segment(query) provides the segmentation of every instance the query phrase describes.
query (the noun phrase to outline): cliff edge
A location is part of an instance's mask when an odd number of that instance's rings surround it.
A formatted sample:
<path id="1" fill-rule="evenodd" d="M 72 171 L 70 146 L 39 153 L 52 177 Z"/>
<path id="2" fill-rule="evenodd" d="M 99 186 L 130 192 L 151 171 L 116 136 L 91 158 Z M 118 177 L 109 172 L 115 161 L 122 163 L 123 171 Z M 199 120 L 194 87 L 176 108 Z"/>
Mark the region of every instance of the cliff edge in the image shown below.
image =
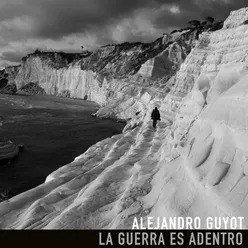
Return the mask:
<path id="1" fill-rule="evenodd" d="M 143 217 L 145 227 L 147 223 L 147 217 L 201 217 L 201 228 L 206 228 L 206 217 L 244 217 L 244 223 L 237 228 L 248 228 L 247 209 L 248 205 L 247 168 L 248 154 L 247 145 L 247 119 L 248 39 L 248 9 L 244 8 L 230 14 L 222 29 L 202 33 L 192 49 L 183 49 L 175 43 L 168 44 L 165 37 L 155 42 L 154 46 L 160 42 L 168 45 L 152 58 L 148 58 L 140 67 L 134 67 L 136 71 L 129 71 L 128 66 L 117 68 L 113 67 L 113 60 L 107 61 L 104 68 L 95 67 L 90 63 L 91 57 L 114 53 L 111 46 L 102 48 L 97 55 L 91 55 L 75 63 L 76 67 L 63 68 L 46 74 L 47 69 L 41 70 L 41 76 L 37 72 L 25 74 L 20 69 L 19 79 L 26 77 L 37 79 L 40 86 L 48 93 L 70 89 L 70 96 L 87 95 L 91 101 L 99 94 L 98 101 L 103 107 L 98 114 L 110 115 L 110 110 L 117 116 L 125 117 L 134 116 L 128 125 L 134 128 L 97 143 L 71 163 L 62 167 L 48 176 L 45 183 L 0 204 L 0 228 L 27 229 L 72 229 L 111 228 L 132 228 L 134 217 Z M 168 58 L 178 58 L 178 54 L 183 55 L 183 51 L 191 51 L 179 68 L 172 72 L 165 84 L 160 76 L 161 70 L 153 65 L 162 65 L 157 61 L 162 61 L 167 66 Z M 156 130 L 151 126 L 150 113 L 155 106 L 159 107 L 162 119 Z M 122 59 L 131 56 L 137 58 L 141 44 L 131 48 L 132 53 L 118 52 Z M 89 87 L 83 89 L 75 77 L 80 74 Z M 46 68 L 39 58 L 35 58 L 34 66 L 41 63 L 39 68 Z M 100 93 L 104 88 L 106 92 L 113 90 L 106 99 Z M 105 74 L 102 83 L 98 76 L 98 70 Z M 230 228 L 230 224 L 219 223 L 221 228 Z M 145 112 L 140 117 L 134 113 L 140 109 Z M 22 85 L 22 80 L 16 79 L 17 85 Z M 115 76 L 113 69 L 121 72 Z M 174 56 L 163 56 L 164 52 Z M 89 72 L 86 66 L 93 66 Z M 122 80 L 122 73 L 128 75 Z M 170 85 L 169 92 L 164 88 Z M 50 78 L 57 78 L 57 80 L 46 80 Z M 60 70 L 67 70 L 62 75 Z M 172 53 L 178 49 L 182 52 Z M 116 101 L 110 97 L 115 96 Z"/>

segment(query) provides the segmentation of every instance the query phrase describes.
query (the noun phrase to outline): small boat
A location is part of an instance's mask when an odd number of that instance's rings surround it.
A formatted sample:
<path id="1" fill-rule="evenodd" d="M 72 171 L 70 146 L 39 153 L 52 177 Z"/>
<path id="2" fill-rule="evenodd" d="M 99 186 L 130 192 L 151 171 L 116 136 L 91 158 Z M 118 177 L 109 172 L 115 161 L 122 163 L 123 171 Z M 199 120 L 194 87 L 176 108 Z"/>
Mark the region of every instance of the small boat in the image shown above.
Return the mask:
<path id="1" fill-rule="evenodd" d="M 3 160 L 10 160 L 14 158 L 19 155 L 20 150 L 19 146 L 15 145 L 14 143 L 10 141 L 5 141 L 7 142 L 0 142 L 0 161 Z"/>

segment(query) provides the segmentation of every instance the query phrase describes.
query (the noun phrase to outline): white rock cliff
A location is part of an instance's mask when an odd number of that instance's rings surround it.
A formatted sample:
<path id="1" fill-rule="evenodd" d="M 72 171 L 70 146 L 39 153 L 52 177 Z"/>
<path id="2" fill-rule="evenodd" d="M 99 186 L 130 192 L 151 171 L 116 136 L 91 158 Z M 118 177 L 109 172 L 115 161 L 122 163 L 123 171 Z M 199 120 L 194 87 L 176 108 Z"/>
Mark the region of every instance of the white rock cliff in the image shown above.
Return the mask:
<path id="1" fill-rule="evenodd" d="M 48 176 L 45 183 L 0 204 L 0 228 L 27 229 L 51 229 L 56 228 L 67 229 L 106 228 L 131 228 L 135 217 L 144 217 L 144 223 L 147 224 L 147 217 L 171 217 L 175 216 L 190 217 L 200 217 L 202 221 L 202 228 L 206 228 L 206 217 L 245 217 L 241 228 L 248 228 L 247 208 L 248 204 L 248 137 L 247 133 L 248 55 L 248 25 L 244 23 L 248 18 L 248 7 L 231 13 L 221 30 L 202 33 L 198 42 L 177 71 L 160 79 L 153 76 L 161 74 L 161 67 L 153 65 L 164 63 L 163 70 L 168 72 L 185 56 L 184 49 L 176 44 L 170 44 L 157 53 L 155 57 L 148 58 L 134 73 L 107 62 L 104 68 L 105 75 L 103 80 L 98 79 L 98 71 L 82 71 L 78 64 L 67 69 L 47 70 L 42 62 L 38 59 L 25 62 L 35 67 L 40 64 L 37 70 L 22 68 L 16 80 L 19 89 L 26 78 L 30 82 L 36 82 L 49 94 L 59 94 L 68 89 L 71 97 L 84 97 L 85 95 L 103 105 L 98 114 L 102 116 L 116 116 L 123 119 L 132 118 L 123 133 L 98 142 L 71 163 L 62 167 Z M 154 130 L 151 125 L 150 114 L 155 105 L 159 107 L 162 121 L 158 123 L 158 128 Z M 126 77 L 108 79 L 108 70 L 114 66 L 118 75 L 129 73 Z M 170 59 L 171 67 L 167 68 L 167 60 L 172 50 L 178 54 Z M 101 54 L 111 53 L 111 46 L 100 51 Z M 121 55 L 125 57 L 139 52 L 136 47 L 131 53 Z M 77 78 L 83 79 L 83 86 Z M 81 68 L 87 65 L 81 63 Z M 142 115 L 136 112 L 142 110 Z"/>

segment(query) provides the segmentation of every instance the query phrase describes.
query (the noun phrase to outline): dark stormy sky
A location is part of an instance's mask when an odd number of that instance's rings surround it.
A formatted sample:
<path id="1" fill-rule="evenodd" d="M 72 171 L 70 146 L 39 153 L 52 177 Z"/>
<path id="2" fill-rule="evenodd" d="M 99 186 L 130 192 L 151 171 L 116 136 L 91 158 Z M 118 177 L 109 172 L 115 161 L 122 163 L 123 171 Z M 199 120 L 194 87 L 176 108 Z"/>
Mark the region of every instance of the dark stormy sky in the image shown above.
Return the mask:
<path id="1" fill-rule="evenodd" d="M 230 11 L 243 7 L 248 6 L 248 0 L 0 0 L 0 67 L 12 64 L 17 64 L 23 56 L 37 48 L 44 50 L 80 51 L 82 45 L 87 49 L 92 50 L 101 45 L 124 42 L 125 41 L 138 41 L 149 42 L 159 37 L 165 32 L 169 32 L 176 28 L 184 27 L 188 21 L 193 19 L 204 20 L 206 16 L 211 16 L 218 20 L 224 19 L 229 15 Z"/>

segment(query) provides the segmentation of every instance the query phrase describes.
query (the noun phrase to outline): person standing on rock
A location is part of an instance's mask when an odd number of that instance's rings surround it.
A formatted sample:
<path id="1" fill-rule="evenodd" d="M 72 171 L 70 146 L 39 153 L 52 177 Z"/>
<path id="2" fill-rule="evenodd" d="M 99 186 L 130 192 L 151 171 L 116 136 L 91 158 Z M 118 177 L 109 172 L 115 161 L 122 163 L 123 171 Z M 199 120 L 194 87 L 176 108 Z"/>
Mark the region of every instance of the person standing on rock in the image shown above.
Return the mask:
<path id="1" fill-rule="evenodd" d="M 153 127 L 156 128 L 157 121 L 160 120 L 161 120 L 160 117 L 160 113 L 158 109 L 157 108 L 156 106 L 155 108 L 152 112 L 151 117 L 153 120 Z"/>

